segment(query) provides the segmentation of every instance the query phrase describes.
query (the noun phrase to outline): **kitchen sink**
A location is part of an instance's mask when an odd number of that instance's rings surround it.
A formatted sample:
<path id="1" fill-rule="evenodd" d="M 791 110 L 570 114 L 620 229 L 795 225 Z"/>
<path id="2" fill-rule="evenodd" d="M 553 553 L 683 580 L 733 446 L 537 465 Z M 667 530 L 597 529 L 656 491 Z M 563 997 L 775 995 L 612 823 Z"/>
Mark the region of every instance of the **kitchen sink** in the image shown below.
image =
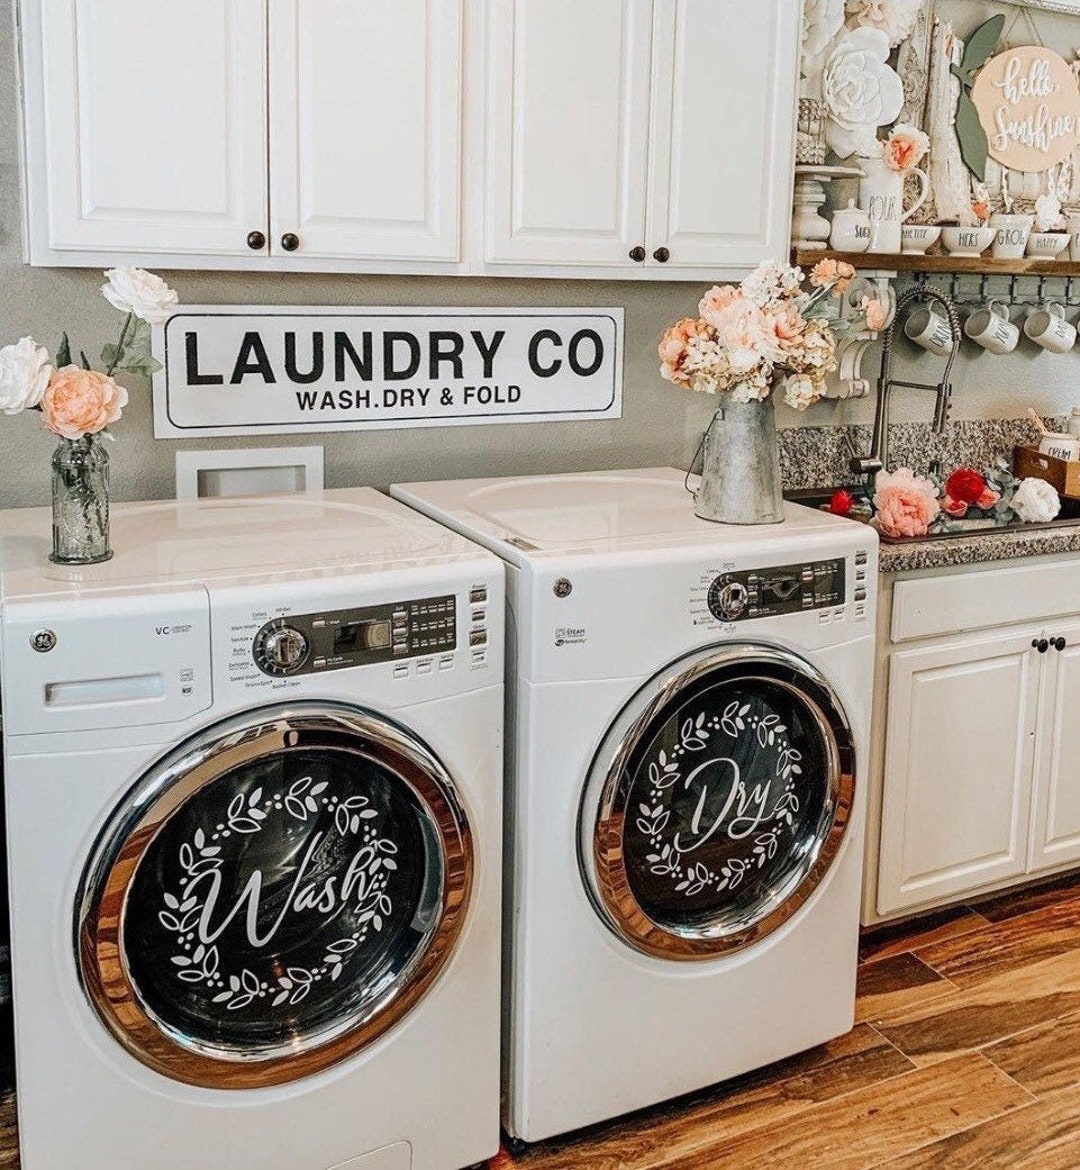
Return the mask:
<path id="1" fill-rule="evenodd" d="M 994 532 L 1032 532 L 1065 526 L 1080 524 L 1080 500 L 1062 497 L 1062 509 L 1057 519 L 1046 523 L 1024 523 L 1017 520 L 1006 523 L 1001 523 L 992 519 L 949 519 L 949 529 L 930 533 L 923 537 L 891 537 L 881 532 L 880 536 L 883 543 L 904 545 L 939 541 Z M 784 494 L 787 500 L 808 507 L 827 510 L 835 489 L 796 491 Z M 863 492 L 861 487 L 848 486 L 844 489 L 859 498 Z M 852 519 L 868 519 L 855 514 Z"/>

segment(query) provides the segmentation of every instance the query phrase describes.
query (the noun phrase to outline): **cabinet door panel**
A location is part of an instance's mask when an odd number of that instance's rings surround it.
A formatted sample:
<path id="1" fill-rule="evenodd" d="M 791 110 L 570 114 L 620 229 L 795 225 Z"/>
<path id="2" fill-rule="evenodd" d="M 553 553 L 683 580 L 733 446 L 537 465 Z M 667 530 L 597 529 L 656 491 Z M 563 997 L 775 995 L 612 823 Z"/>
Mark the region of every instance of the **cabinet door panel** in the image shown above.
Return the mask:
<path id="1" fill-rule="evenodd" d="M 491 261 L 632 267 L 628 252 L 644 242 L 644 221 L 652 0 L 494 0 L 489 4 L 487 210 L 487 259 Z"/>
<path id="2" fill-rule="evenodd" d="M 245 239 L 252 229 L 266 230 L 265 0 L 45 0 L 39 10 L 47 201 L 47 243 L 52 249 L 249 255 Z M 32 120 L 28 131 L 32 150 L 36 133 Z"/>
<path id="3" fill-rule="evenodd" d="M 271 248 L 278 253 L 285 232 L 299 236 L 298 256 L 317 257 L 457 260 L 459 249 L 462 81 L 462 0 L 271 0 Z"/>
<path id="4" fill-rule="evenodd" d="M 1033 872 L 1080 860 L 1080 719 L 1076 716 L 1080 706 L 1080 626 L 1068 629 L 1054 630 L 1054 636 L 1065 636 L 1067 644 L 1064 651 L 1051 650 L 1047 658 L 1048 681 L 1041 710 L 1036 802 L 1030 867 Z"/>
<path id="5" fill-rule="evenodd" d="M 652 112 L 648 252 L 664 245 L 670 252 L 669 266 L 750 267 L 767 258 L 784 259 L 789 246 L 800 16 L 800 4 L 784 0 L 657 0 Z"/>
<path id="6" fill-rule="evenodd" d="M 1040 659 L 1031 649 L 1032 632 L 992 640 L 893 653 L 891 664 L 878 899 L 878 912 L 888 914 L 1025 873 L 1026 866 Z"/>

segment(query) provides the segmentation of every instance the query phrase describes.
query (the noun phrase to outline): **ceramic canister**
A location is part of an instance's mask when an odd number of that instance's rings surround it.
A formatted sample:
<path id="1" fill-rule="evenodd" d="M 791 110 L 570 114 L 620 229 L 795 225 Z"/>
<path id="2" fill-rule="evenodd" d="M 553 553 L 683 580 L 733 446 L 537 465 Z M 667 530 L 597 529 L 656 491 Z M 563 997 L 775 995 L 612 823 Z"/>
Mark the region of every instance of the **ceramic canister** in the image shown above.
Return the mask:
<path id="1" fill-rule="evenodd" d="M 850 253 L 862 253 L 869 249 L 871 241 L 871 220 L 868 212 L 856 206 L 856 201 L 851 198 L 846 209 L 838 210 L 833 214 L 830 238 L 830 247 L 836 251 Z"/>

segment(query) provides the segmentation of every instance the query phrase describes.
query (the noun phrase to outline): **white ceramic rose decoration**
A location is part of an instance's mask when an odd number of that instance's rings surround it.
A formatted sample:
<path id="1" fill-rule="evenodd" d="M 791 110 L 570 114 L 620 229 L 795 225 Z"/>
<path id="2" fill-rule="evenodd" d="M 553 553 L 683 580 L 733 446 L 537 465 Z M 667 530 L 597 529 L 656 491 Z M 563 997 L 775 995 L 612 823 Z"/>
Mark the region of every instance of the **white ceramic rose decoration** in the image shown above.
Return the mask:
<path id="1" fill-rule="evenodd" d="M 819 89 L 828 111 L 826 135 L 829 146 L 841 158 L 857 155 L 868 157 L 880 155 L 877 128 L 894 123 L 899 116 L 904 102 L 903 85 L 899 75 L 887 64 L 890 50 L 887 34 L 876 28 L 861 27 L 844 32 L 825 53 L 819 76 L 808 78 L 808 85 Z"/>
<path id="2" fill-rule="evenodd" d="M 821 56 L 843 27 L 845 18 L 845 0 L 806 0 L 804 8 L 802 54 L 804 76 L 821 73 Z M 820 99 L 820 92 L 809 95 Z"/>
<path id="3" fill-rule="evenodd" d="M 919 12 L 926 0 L 847 0 L 846 8 L 850 24 L 857 27 L 871 27 L 883 31 L 888 38 L 890 47 L 895 48 L 911 34 Z"/>

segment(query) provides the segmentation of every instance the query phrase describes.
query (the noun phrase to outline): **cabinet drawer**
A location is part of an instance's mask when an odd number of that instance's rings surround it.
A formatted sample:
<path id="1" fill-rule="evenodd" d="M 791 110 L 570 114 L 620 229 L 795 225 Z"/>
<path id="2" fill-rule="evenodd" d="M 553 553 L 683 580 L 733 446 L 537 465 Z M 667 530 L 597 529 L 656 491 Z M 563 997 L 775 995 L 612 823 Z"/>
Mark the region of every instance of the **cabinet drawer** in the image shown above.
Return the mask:
<path id="1" fill-rule="evenodd" d="M 1080 563 L 1080 559 L 1073 562 L 1020 566 L 899 582 L 895 586 L 891 637 L 894 643 L 941 635 L 1029 622 L 1040 622 L 1056 617 L 1080 613 Z"/>

